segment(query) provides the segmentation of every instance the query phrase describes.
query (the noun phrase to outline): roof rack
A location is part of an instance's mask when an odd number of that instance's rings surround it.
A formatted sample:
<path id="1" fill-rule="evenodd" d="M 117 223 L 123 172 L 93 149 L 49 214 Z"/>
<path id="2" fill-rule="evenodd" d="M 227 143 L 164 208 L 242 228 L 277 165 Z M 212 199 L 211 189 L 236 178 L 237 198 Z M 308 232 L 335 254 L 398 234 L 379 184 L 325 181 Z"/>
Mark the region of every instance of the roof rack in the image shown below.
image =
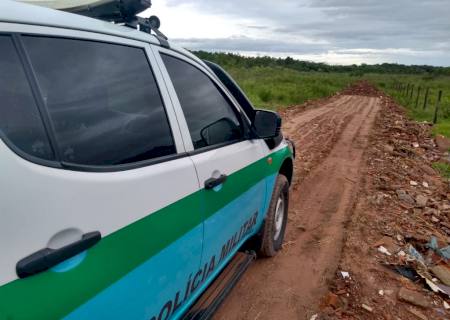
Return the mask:
<path id="1" fill-rule="evenodd" d="M 51 1 L 47 0 L 19 0 L 24 2 L 48 7 L 105 21 L 119 24 L 151 34 L 152 30 L 163 46 L 168 46 L 167 38 L 163 33 L 159 31 L 160 23 L 160 19 L 154 15 L 147 18 L 139 17 L 138 15 L 152 6 L 151 0 L 55 0 Z"/>

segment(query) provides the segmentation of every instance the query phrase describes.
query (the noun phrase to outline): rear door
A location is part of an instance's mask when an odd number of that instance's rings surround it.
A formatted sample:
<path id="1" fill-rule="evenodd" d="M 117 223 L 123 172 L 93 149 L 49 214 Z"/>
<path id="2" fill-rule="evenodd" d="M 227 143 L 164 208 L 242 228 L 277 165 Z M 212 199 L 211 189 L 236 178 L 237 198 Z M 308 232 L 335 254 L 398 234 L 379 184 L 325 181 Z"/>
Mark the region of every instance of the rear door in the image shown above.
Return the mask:
<path id="1" fill-rule="evenodd" d="M 179 105 L 186 123 L 182 126 L 189 132 L 192 145 L 186 146 L 194 162 L 201 187 L 203 187 L 202 194 L 204 221 L 204 242 L 202 260 L 202 269 L 199 273 L 202 282 L 206 282 L 214 276 L 236 251 L 243 242 L 258 229 L 262 222 L 265 211 L 266 185 L 265 177 L 269 165 L 264 158 L 263 140 L 249 140 L 248 125 L 245 117 L 232 99 L 206 68 L 176 53 L 159 48 L 160 56 L 166 69 L 167 75 L 171 80 L 178 100 L 174 105 Z"/>
<path id="2" fill-rule="evenodd" d="M 10 32 L 0 36 L 0 150 L 0 278 L 0 319 L 167 319 L 184 308 L 191 295 L 189 275 L 200 266 L 203 231 L 198 180 L 193 162 L 186 154 L 174 111 L 149 46 L 138 42 L 81 32 L 36 27 L 12 26 Z M 100 232 L 103 238 L 94 246 L 46 271 L 21 279 L 16 274 L 16 263 L 25 257 L 44 248 L 57 250 L 80 240 L 94 230 Z"/>

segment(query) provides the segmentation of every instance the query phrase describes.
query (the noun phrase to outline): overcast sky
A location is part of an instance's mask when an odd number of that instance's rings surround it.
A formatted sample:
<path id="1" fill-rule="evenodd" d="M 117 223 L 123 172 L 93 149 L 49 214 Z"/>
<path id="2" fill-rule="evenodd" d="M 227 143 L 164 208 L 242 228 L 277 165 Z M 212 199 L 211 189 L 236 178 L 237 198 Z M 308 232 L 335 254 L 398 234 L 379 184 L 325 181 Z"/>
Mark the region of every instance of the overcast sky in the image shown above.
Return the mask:
<path id="1" fill-rule="evenodd" d="M 291 56 L 298 59 L 325 62 L 331 64 L 350 64 L 392 62 L 408 64 L 425 64 L 450 66 L 450 0 L 281 0 L 275 1 L 259 0 L 154 0 L 150 13 L 158 15 L 162 22 L 161 30 L 174 42 L 189 49 L 235 52 L 247 55 L 269 55 L 279 57 Z"/>

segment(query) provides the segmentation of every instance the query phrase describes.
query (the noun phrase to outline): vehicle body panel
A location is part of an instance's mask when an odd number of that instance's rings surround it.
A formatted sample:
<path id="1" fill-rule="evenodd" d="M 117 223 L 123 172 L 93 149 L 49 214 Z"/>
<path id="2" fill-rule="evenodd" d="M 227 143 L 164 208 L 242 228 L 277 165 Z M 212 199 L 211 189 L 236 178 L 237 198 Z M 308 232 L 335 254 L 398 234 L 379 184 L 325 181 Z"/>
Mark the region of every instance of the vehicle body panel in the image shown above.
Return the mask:
<path id="1" fill-rule="evenodd" d="M 150 290 L 154 285 L 150 268 L 167 268 L 168 264 L 178 265 L 170 257 L 186 258 L 186 260 L 193 260 L 182 249 L 186 247 L 182 237 L 189 237 L 200 229 L 201 221 L 187 220 L 184 224 L 179 215 L 191 207 L 195 207 L 203 193 L 211 191 L 202 189 L 161 210 L 102 239 L 97 246 L 89 250 L 86 260 L 75 268 L 65 273 L 49 271 L 29 278 L 16 280 L 0 287 L 0 319 L 7 319 L 12 316 L 17 319 L 56 319 L 66 316 L 70 319 L 83 319 L 88 310 L 98 318 L 120 312 L 130 318 L 143 319 L 147 316 L 158 316 L 165 304 L 164 297 L 169 301 L 174 301 L 177 292 L 185 292 L 190 276 L 202 269 L 199 263 L 192 265 L 192 273 L 172 274 L 172 268 L 168 268 L 167 277 L 176 278 L 178 285 L 174 293 L 165 295 L 158 291 L 157 301 L 151 299 L 154 295 L 142 296 L 140 290 L 146 283 Z M 239 188 L 232 191 L 231 199 L 240 197 L 245 202 L 252 194 L 252 187 L 260 181 L 266 181 L 266 188 L 270 191 L 263 205 L 267 208 L 277 172 L 283 161 L 290 157 L 290 150 L 285 144 L 273 152 L 241 170 L 230 175 L 229 179 L 246 182 L 238 185 Z M 244 241 L 254 234 L 254 230 L 233 246 L 227 258 L 221 261 L 218 253 L 216 266 L 198 290 L 186 301 L 192 301 L 220 270 Z M 130 285 L 139 283 L 137 276 L 146 274 L 141 284 L 134 287 L 140 297 L 135 306 L 139 306 L 139 301 L 146 303 L 145 309 L 136 310 L 125 303 L 109 305 L 119 297 L 135 297 L 133 292 L 123 291 Z M 142 243 L 142 239 L 148 234 L 157 234 L 162 231 L 165 235 L 170 232 L 172 239 L 154 242 L 157 237 L 152 238 L 151 242 Z M 218 204 L 218 208 L 224 208 L 225 215 L 229 208 L 235 209 L 242 205 L 242 201 Z M 175 248 L 170 254 L 166 254 L 165 250 L 171 247 Z M 217 219 L 221 217 L 211 214 L 210 219 Z M 149 225 L 157 226 L 153 233 Z M 272 163 L 269 167 L 267 160 L 270 156 Z M 181 249 L 184 254 L 173 254 Z M 167 264 L 159 265 L 157 261 L 163 261 Z M 113 293 L 120 294 L 113 299 Z M 166 229 L 160 230 L 162 226 L 166 226 Z M 186 252 L 192 255 L 195 251 Z"/>

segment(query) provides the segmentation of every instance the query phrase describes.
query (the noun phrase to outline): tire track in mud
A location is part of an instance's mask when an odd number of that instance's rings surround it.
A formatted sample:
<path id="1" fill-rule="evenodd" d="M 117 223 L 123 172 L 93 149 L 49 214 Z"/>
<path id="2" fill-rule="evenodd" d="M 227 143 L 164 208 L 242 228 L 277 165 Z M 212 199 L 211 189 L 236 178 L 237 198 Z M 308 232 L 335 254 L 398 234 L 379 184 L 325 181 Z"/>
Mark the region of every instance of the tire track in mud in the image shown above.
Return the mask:
<path id="1" fill-rule="evenodd" d="M 285 130 L 287 136 L 296 142 L 299 150 L 295 165 L 296 173 L 294 181 L 296 185 L 303 180 L 313 168 L 317 167 L 327 156 L 338 139 L 340 134 L 348 123 L 352 116 L 358 112 L 361 107 L 353 96 L 342 96 L 335 103 L 332 109 L 318 115 L 316 118 L 305 121 L 302 116 L 290 121 L 297 122 L 295 126 Z"/>
<path id="2" fill-rule="evenodd" d="M 345 95 L 333 100 L 315 109 L 311 109 L 304 112 L 291 114 L 292 118 L 287 119 L 284 129 L 285 134 L 295 141 L 299 155 L 296 159 L 295 164 L 297 177 L 291 190 L 291 199 L 288 226 L 284 248 L 276 258 L 257 260 L 250 268 L 215 315 L 214 319 L 224 320 L 245 319 L 308 319 L 317 309 L 319 300 L 327 289 L 327 280 L 333 277 L 340 256 L 345 230 L 345 224 L 354 205 L 360 180 L 360 172 L 364 164 L 363 155 L 375 117 L 380 107 L 380 99 L 373 97 Z"/>

